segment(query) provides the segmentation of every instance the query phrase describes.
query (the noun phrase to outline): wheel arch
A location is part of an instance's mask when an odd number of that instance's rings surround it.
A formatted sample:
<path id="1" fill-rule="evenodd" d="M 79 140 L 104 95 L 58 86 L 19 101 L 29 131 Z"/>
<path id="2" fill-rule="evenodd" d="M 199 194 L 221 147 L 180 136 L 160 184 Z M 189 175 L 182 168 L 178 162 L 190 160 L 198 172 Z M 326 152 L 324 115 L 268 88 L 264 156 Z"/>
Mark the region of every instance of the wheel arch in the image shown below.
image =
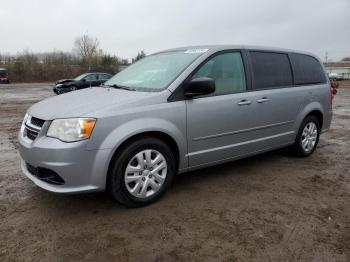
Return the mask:
<path id="1" fill-rule="evenodd" d="M 308 104 L 299 114 L 295 122 L 295 133 L 296 135 L 298 131 L 302 122 L 306 117 L 310 115 L 313 115 L 319 120 L 321 131 L 323 126 L 324 120 L 324 111 L 321 104 L 317 102 L 313 102 L 313 103 Z"/>
<path id="2" fill-rule="evenodd" d="M 323 124 L 323 120 L 324 118 L 323 113 L 319 110 L 314 110 L 312 111 L 305 116 L 306 117 L 310 116 L 314 116 L 318 119 L 320 126 L 320 127 L 322 131 Z"/>
<path id="3" fill-rule="evenodd" d="M 168 145 L 170 149 L 173 153 L 176 161 L 175 160 L 176 166 L 176 170 L 177 170 L 179 166 L 180 156 L 180 150 L 179 146 L 174 138 L 170 135 L 164 132 L 160 131 L 144 131 L 133 135 L 127 138 L 115 149 L 111 158 L 108 164 L 106 182 L 106 188 L 108 187 L 107 182 L 108 184 L 110 174 L 112 170 L 113 164 L 115 160 L 119 153 L 131 143 L 139 139 L 141 139 L 145 137 L 151 137 L 156 138 L 162 141 Z"/>

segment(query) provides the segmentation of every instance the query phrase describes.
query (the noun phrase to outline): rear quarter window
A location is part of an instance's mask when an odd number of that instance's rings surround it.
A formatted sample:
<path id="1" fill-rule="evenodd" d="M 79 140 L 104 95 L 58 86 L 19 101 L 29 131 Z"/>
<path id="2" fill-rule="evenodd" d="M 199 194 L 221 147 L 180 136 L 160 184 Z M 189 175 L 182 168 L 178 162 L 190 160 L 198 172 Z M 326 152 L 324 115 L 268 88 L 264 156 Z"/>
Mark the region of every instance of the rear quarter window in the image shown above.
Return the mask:
<path id="1" fill-rule="evenodd" d="M 296 86 L 297 85 L 326 83 L 326 77 L 323 69 L 319 61 L 315 58 L 311 56 L 307 55 L 293 53 L 292 55 L 291 53 L 291 60 L 294 72 L 294 77 Z"/>
<path id="2" fill-rule="evenodd" d="M 289 59 L 287 54 L 283 53 L 279 53 L 260 51 L 250 51 L 250 57 L 252 65 L 253 81 L 253 89 L 265 89 L 282 87 L 293 86 L 293 79 L 291 67 Z"/>

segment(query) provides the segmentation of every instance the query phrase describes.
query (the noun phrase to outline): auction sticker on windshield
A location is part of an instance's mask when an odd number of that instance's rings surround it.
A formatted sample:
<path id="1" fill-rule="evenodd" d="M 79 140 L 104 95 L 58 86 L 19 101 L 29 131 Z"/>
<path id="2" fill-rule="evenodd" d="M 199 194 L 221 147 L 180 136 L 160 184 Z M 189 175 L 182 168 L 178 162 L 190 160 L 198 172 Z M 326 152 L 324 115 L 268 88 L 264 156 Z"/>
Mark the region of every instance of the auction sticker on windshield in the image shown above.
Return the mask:
<path id="1" fill-rule="evenodd" d="M 186 50 L 185 53 L 204 53 L 208 51 L 210 49 L 188 49 L 190 50 Z"/>

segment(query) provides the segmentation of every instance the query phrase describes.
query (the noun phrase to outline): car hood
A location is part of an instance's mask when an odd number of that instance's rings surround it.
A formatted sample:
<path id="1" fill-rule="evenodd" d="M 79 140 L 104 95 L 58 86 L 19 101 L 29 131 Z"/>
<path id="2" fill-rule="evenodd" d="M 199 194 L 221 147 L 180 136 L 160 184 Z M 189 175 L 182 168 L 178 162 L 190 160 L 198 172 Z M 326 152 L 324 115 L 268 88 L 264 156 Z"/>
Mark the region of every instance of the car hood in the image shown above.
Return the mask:
<path id="1" fill-rule="evenodd" d="M 62 84 L 76 81 L 73 79 L 62 79 L 55 82 L 57 83 L 54 84 L 58 85 L 56 84 Z"/>
<path id="2" fill-rule="evenodd" d="M 147 103 L 154 103 L 158 101 L 154 97 L 159 97 L 158 93 L 146 92 L 140 92 L 117 89 L 109 88 L 95 87 L 72 92 L 61 95 L 48 98 L 35 104 L 28 109 L 28 114 L 44 120 L 52 120 L 58 118 L 81 117 L 95 117 L 97 112 L 108 108 L 113 107 L 113 110 L 132 108 L 139 105 L 147 105 Z"/>

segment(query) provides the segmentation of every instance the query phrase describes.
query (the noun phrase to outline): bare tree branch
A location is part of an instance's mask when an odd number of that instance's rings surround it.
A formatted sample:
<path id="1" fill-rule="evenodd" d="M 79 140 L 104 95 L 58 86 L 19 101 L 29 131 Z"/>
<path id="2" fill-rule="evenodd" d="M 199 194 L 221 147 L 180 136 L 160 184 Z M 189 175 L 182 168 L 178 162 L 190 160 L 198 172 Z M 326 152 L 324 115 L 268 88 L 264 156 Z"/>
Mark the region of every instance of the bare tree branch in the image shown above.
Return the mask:
<path id="1" fill-rule="evenodd" d="M 77 38 L 76 39 L 74 43 L 74 48 L 78 54 L 83 60 L 84 61 L 88 63 L 93 59 L 93 57 L 97 55 L 98 53 L 99 42 L 97 38 L 91 38 L 86 34 L 82 36 Z"/>

